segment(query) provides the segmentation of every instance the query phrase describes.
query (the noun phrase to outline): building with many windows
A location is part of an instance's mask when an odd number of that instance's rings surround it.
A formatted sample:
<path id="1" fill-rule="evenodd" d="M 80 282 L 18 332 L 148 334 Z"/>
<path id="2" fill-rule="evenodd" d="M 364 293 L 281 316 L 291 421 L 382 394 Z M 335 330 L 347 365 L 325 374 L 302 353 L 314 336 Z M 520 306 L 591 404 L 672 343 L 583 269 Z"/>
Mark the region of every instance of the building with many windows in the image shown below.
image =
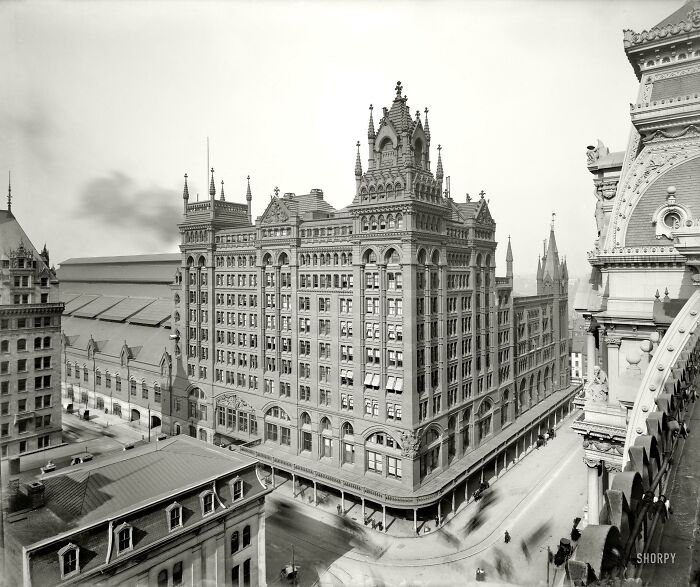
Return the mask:
<path id="1" fill-rule="evenodd" d="M 169 414 L 172 383 L 172 345 L 170 323 L 172 308 L 170 285 L 180 261 L 180 255 L 148 255 L 67 259 L 61 264 L 58 272 L 63 284 L 61 298 L 65 303 L 62 340 L 63 386 L 63 403 L 75 410 L 106 411 L 139 426 L 146 433 L 156 435 L 162 431 L 164 414 Z"/>
<path id="2" fill-rule="evenodd" d="M 2 458 L 10 457 L 10 472 L 18 471 L 20 455 L 44 449 L 61 442 L 60 361 L 60 341 L 62 304 L 59 300 L 58 281 L 54 269 L 50 265 L 47 247 L 38 252 L 11 211 L 11 192 L 8 192 L 8 210 L 0 210 L 0 444 Z"/>
<path id="3" fill-rule="evenodd" d="M 363 171 L 359 142 L 355 168 L 355 197 L 346 208 L 335 210 L 319 188 L 302 195 L 276 192 L 262 216 L 252 223 L 250 182 L 245 205 L 217 198 L 213 169 L 208 200 L 190 202 L 186 176 L 183 194 L 182 262 L 173 285 L 173 332 L 176 339 L 172 430 L 216 442 L 248 443 L 258 446 L 240 448 L 288 475 L 323 476 L 323 483 L 336 490 L 400 509 L 438 503 L 447 490 L 468 495 L 472 480 L 508 468 L 532 441 L 532 434 L 567 413 L 572 392 L 568 379 L 567 270 L 559 258 L 553 230 L 538 272 L 538 295 L 514 300 L 512 293 L 513 257 L 509 242 L 505 277 L 495 277 L 495 224 L 483 193 L 479 199 L 459 202 L 450 194 L 440 152 L 433 168 L 428 111 L 412 116 L 398 84 L 391 108 L 385 108 L 376 128 L 370 108 L 367 171 Z"/>
<path id="4" fill-rule="evenodd" d="M 264 504 L 267 489 L 259 477 L 254 460 L 185 436 L 180 436 L 54 472 L 23 486 L 21 492 L 10 498 L 11 506 L 7 513 L 5 551 L 8 584 L 41 587 L 68 584 L 91 585 L 156 585 L 160 587 L 199 585 L 226 585 L 238 587 L 265 585 L 265 527 Z"/>

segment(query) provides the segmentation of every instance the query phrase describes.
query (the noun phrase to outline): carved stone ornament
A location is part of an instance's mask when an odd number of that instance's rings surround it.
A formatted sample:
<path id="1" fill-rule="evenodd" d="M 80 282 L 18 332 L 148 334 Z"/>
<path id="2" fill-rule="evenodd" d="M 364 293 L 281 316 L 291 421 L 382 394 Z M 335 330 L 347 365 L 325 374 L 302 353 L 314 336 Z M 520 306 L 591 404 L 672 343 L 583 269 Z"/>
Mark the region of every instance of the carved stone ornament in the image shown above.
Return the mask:
<path id="1" fill-rule="evenodd" d="M 275 222 L 277 223 L 284 222 L 288 220 L 288 216 L 280 204 L 275 200 L 273 200 L 264 219 L 264 223 L 271 223 Z"/>
<path id="2" fill-rule="evenodd" d="M 254 409 L 246 402 L 242 399 L 238 398 L 236 394 L 228 393 L 224 393 L 219 395 L 215 396 L 215 403 L 216 407 L 222 406 L 229 407 L 235 409 L 246 408 L 254 411 Z"/>
<path id="3" fill-rule="evenodd" d="M 622 469 L 621 464 L 613 463 L 612 463 L 605 461 L 604 466 L 607 471 L 611 473 L 618 473 L 622 471 Z"/>
<path id="4" fill-rule="evenodd" d="M 590 459 L 585 457 L 584 456 L 583 461 L 589 468 L 596 468 L 600 465 L 600 461 L 598 460 Z"/>
<path id="5" fill-rule="evenodd" d="M 400 437 L 402 448 L 402 456 L 414 460 L 418 453 L 420 444 L 420 433 L 416 431 L 408 432 L 402 430 Z"/>
<path id="6" fill-rule="evenodd" d="M 607 375 L 599 366 L 595 366 L 592 380 L 588 384 L 586 391 L 586 397 L 594 401 L 607 402 L 608 394 L 608 386 Z"/>

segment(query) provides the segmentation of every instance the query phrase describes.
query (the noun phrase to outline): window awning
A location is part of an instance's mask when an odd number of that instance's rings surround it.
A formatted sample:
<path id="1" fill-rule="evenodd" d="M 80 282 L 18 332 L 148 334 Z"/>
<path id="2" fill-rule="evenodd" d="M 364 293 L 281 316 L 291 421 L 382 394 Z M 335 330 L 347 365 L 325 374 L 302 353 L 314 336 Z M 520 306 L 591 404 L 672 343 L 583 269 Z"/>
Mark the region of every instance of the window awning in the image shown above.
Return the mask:
<path id="1" fill-rule="evenodd" d="M 389 376 L 386 388 L 388 390 L 394 390 L 394 388 L 396 379 L 397 378 Z"/>
<path id="2" fill-rule="evenodd" d="M 379 388 L 380 387 L 381 377 L 380 375 L 376 374 L 373 376 L 373 380 L 372 383 L 373 387 Z"/>
<path id="3" fill-rule="evenodd" d="M 394 389 L 397 392 L 402 392 L 403 390 L 403 378 L 399 377 L 396 378 L 396 383 Z"/>
<path id="4" fill-rule="evenodd" d="M 367 373 L 365 377 L 364 384 L 366 386 L 372 385 L 372 380 L 373 376 L 371 373 Z"/>

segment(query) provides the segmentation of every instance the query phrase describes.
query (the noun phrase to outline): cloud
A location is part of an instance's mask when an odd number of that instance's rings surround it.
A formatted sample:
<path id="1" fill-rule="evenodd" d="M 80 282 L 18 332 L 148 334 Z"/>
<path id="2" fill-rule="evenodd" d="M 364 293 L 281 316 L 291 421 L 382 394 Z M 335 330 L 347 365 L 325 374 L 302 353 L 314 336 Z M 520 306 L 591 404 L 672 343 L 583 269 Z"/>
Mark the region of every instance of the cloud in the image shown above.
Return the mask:
<path id="1" fill-rule="evenodd" d="M 80 217 L 101 221 L 113 227 L 127 227 L 141 229 L 163 244 L 171 244 L 179 238 L 177 225 L 181 220 L 180 201 L 178 191 L 160 187 L 138 188 L 133 179 L 121 172 L 112 172 L 110 176 L 94 178 L 85 185 L 79 197 L 76 212 Z"/>
<path id="2" fill-rule="evenodd" d="M 52 150 L 51 141 L 56 135 L 56 127 L 43 100 L 35 96 L 29 96 L 11 108 L 0 111 L 0 133 L 6 138 L 9 145 L 5 145 L 9 154 L 13 149 L 19 157 L 29 162 L 35 167 L 53 167 L 55 156 Z"/>

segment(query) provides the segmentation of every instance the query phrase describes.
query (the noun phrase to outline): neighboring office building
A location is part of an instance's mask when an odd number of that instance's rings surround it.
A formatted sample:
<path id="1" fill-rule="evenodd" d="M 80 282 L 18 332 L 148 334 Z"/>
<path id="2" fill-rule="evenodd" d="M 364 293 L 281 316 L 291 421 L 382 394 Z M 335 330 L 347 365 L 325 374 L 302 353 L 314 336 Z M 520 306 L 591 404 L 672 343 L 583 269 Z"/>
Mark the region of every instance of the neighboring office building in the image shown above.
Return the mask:
<path id="1" fill-rule="evenodd" d="M 66 305 L 63 322 L 64 404 L 72 404 L 75 410 L 107 411 L 129 421 L 138 422 L 143 430 L 156 434 L 169 431 L 167 420 L 172 384 L 172 345 L 170 323 L 171 309 L 170 286 L 180 262 L 180 255 L 163 254 L 93 258 L 75 258 L 62 262 L 58 272 L 64 284 L 61 296 Z"/>
<path id="2" fill-rule="evenodd" d="M 5 526 L 6 564 L 11 584 L 52 587 L 63 584 L 170 586 L 224 585 L 242 587 L 265 585 L 265 543 L 264 502 L 267 491 L 257 474 L 253 459 L 182 436 L 102 457 L 94 462 L 63 469 L 25 486 L 26 497 L 15 502 L 21 510 L 8 512 Z"/>
<path id="3" fill-rule="evenodd" d="M 538 271 L 538 295 L 520 300 L 512 297 L 512 253 L 509 246 L 506 277 L 495 277 L 495 226 L 485 198 L 456 202 L 445 188 L 441 157 L 431 171 L 429 121 L 412 118 L 399 84 L 392 106 L 384 112 L 377 131 L 369 115 L 369 170 L 363 173 L 359 150 L 355 164 L 356 197 L 348 207 L 336 211 L 317 189 L 306 195 L 276 194 L 261 217 L 252 224 L 250 185 L 245 205 L 218 199 L 212 174 L 209 200 L 191 202 L 185 181 L 181 269 L 173 288 L 173 331 L 177 337 L 172 428 L 214 442 L 261 442 L 253 454 L 289 474 L 310 469 L 324 472 L 324 483 L 341 491 L 349 479 L 357 488 L 383 487 L 371 497 L 379 503 L 413 508 L 420 493 L 424 505 L 436 504 L 446 485 L 462 491 L 483 468 L 488 476 L 511 464 L 531 441 L 532 434 L 569 410 L 566 263 L 560 263 L 552 230 L 547 255 Z"/>
<path id="4" fill-rule="evenodd" d="M 39 254 L 11 211 L 11 195 L 8 191 L 8 210 L 0 210 L 0 445 L 2 458 L 10 457 L 10 472 L 18 472 L 20 455 L 44 449 L 62 442 L 60 388 L 60 340 L 62 304 L 59 300 L 58 281 L 54 269 L 50 267 L 49 254 L 45 246 Z"/>

